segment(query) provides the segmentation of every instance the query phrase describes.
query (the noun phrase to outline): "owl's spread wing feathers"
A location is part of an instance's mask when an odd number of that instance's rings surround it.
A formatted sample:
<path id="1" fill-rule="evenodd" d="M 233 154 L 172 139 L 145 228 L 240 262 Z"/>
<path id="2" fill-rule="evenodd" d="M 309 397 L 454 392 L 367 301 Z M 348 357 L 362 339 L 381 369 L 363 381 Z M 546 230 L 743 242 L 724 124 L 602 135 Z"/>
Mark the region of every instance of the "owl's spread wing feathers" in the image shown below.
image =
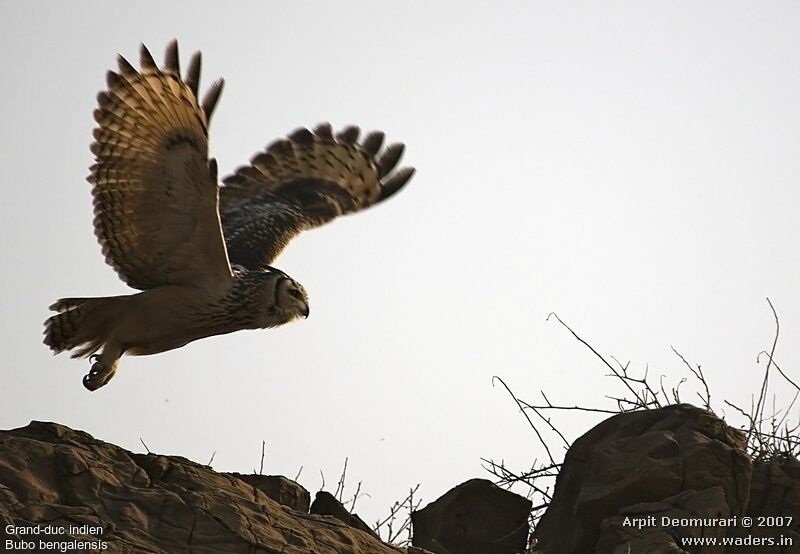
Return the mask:
<path id="1" fill-rule="evenodd" d="M 221 80 L 213 85 L 200 106 L 196 97 L 201 64 L 199 52 L 193 57 L 184 82 L 179 73 L 177 42 L 168 47 L 164 70 L 159 69 L 147 49 L 141 46 L 141 70 L 137 70 L 123 58 L 119 58 L 120 73 L 108 72 L 108 90 L 99 94 L 95 119 L 99 125 L 94 132 L 95 142 L 92 147 L 96 162 L 88 179 L 93 185 L 95 232 L 107 261 L 128 285 L 142 290 L 170 284 L 196 284 L 219 279 L 230 279 L 232 275 L 222 234 L 218 206 L 219 191 L 215 161 L 208 158 L 208 122 L 222 88 Z"/>
<path id="2" fill-rule="evenodd" d="M 394 144 L 382 150 L 384 134 L 376 132 L 368 135 L 359 143 L 359 128 L 351 126 L 334 135 L 329 124 L 321 124 L 313 131 L 298 129 L 286 139 L 279 140 L 251 159 L 251 164 L 240 168 L 232 175 L 224 179 L 220 197 L 220 212 L 229 256 L 232 263 L 255 269 L 271 263 L 294 236 L 304 230 L 323 225 L 336 217 L 367 208 L 393 195 L 409 181 L 413 174 L 413 167 L 394 170 L 404 150 L 403 144 Z"/>
<path id="3" fill-rule="evenodd" d="M 176 41 L 168 46 L 164 68 L 159 69 L 144 45 L 141 49 L 141 70 L 137 70 L 120 56 L 118 73 L 108 72 L 108 91 L 99 94 L 92 150 L 97 159 L 88 180 L 94 185 L 95 231 L 107 261 L 127 284 L 143 290 L 169 284 L 197 284 L 207 280 L 231 279 L 230 262 L 255 270 L 270 264 L 297 233 L 326 223 L 338 216 L 365 209 L 393 195 L 411 179 L 414 168 L 395 169 L 404 150 L 402 143 L 383 148 L 383 133 L 370 133 L 359 143 L 359 128 L 350 126 L 334 135 L 329 124 L 321 124 L 313 131 L 299 129 L 252 158 L 249 166 L 241 167 L 218 188 L 215 160 L 208 158 L 208 123 L 222 89 L 222 80 L 213 85 L 200 105 L 197 97 L 200 72 L 200 53 L 194 55 L 184 81 L 180 75 Z"/>

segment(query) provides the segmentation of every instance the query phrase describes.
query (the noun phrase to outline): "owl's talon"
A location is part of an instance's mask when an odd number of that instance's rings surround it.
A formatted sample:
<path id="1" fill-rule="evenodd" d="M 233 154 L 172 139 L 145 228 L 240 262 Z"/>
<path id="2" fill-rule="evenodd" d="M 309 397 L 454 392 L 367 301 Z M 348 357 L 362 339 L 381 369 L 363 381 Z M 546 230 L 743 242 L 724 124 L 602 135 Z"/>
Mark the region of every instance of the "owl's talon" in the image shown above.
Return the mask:
<path id="1" fill-rule="evenodd" d="M 88 374 L 84 376 L 82 382 L 85 388 L 90 391 L 94 391 L 103 386 L 111 379 L 115 371 L 114 365 L 110 368 L 100 361 L 96 361 L 92 366 Z M 96 358 L 99 360 L 100 356 L 94 355 L 89 359 Z"/>

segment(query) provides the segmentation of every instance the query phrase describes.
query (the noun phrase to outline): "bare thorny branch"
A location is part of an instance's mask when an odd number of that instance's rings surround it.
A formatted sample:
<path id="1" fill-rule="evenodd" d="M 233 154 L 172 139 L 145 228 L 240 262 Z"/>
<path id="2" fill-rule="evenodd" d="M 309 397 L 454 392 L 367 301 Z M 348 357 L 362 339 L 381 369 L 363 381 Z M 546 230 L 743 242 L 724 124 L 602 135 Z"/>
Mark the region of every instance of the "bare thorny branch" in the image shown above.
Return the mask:
<path id="1" fill-rule="evenodd" d="M 263 470 L 265 454 L 265 441 L 262 440 L 261 460 L 260 461 L 259 475 L 263 475 Z"/>
<path id="2" fill-rule="evenodd" d="M 342 502 L 342 496 L 344 492 L 345 481 L 347 469 L 348 459 L 349 458 L 345 457 L 344 464 L 336 489 L 333 495 L 336 499 Z"/>
<path id="3" fill-rule="evenodd" d="M 401 547 L 409 545 L 411 540 L 411 514 L 418 509 L 422 500 L 415 496 L 420 486 L 418 483 L 403 500 L 397 501 L 391 506 L 389 515 L 382 520 L 377 520 L 372 529 L 386 542 L 395 546 Z M 362 490 L 362 481 L 357 482 L 353 496 L 346 495 L 346 480 L 349 460 L 346 456 L 337 486 L 332 495 L 352 514 L 354 512 L 358 499 L 364 497 L 372 498 L 369 494 Z M 325 488 L 325 474 L 320 470 L 322 480 L 321 491 Z"/>
<path id="4" fill-rule="evenodd" d="M 701 401 L 704 408 L 711 411 L 711 397 L 707 382 L 699 364 L 695 368 L 686 360 L 684 356 L 677 351 L 674 346 L 671 346 L 672 351 L 679 357 L 684 364 L 692 373 L 703 386 L 705 390 L 704 394 L 696 393 L 698 397 Z M 676 390 L 675 398 L 677 403 L 679 397 Z"/>
<path id="5" fill-rule="evenodd" d="M 800 456 L 800 438 L 797 434 L 800 424 L 790 425 L 787 418 L 800 393 L 800 386 L 787 375 L 774 359 L 780 332 L 780 321 L 772 301 L 766 298 L 775 322 L 775 334 L 769 351 L 760 351 L 755 361 L 760 364 L 762 356 L 766 356 L 767 363 L 758 397 L 751 399 L 751 406 L 749 410 L 744 409 L 727 400 L 723 402 L 745 418 L 747 424 L 741 427 L 748 439 L 748 452 L 754 460 L 766 460 L 774 458 L 796 457 Z M 775 394 L 772 398 L 773 409 L 769 414 L 765 413 L 769 398 L 770 371 L 773 367 L 795 390 L 795 396 L 784 410 L 775 409 Z"/>
<path id="6" fill-rule="evenodd" d="M 682 377 L 668 392 L 664 386 L 664 375 L 660 375 L 657 388 L 651 384 L 648 367 L 641 378 L 630 373 L 630 362 L 623 364 L 615 357 L 610 356 L 616 367 L 553 312 L 546 319 L 554 318 L 611 371 L 608 376 L 620 381 L 626 390 L 623 396 L 605 396 L 616 403 L 615 409 L 553 404 L 542 390 L 543 404 L 532 404 L 518 398 L 502 378 L 494 375 L 491 383 L 500 382 L 518 407 L 546 453 L 549 464 L 539 464 L 535 461 L 530 470 L 518 472 L 510 470 L 502 460 L 482 459 L 484 469 L 495 476 L 498 485 L 508 488 L 518 485 L 526 486 L 533 505 L 530 521 L 532 530 L 551 501 L 551 488 L 563 462 L 563 454 L 557 461 L 550 448 L 539 419 L 568 449 L 570 443 L 548 418 L 543 415 L 543 410 L 574 411 L 614 415 L 624 412 L 653 409 L 681 403 L 680 387 L 688 380 Z M 774 359 L 780 328 L 778 315 L 771 301 L 767 298 L 776 326 L 775 335 L 769 352 L 763 351 L 756 357 L 759 364 L 762 356 L 767 356 L 767 365 L 758 398 L 752 400 L 749 411 L 723 399 L 724 404 L 731 407 L 746 420 L 745 430 L 748 440 L 748 451 L 752 458 L 758 460 L 800 456 L 800 421 L 793 425 L 788 424 L 789 413 L 800 395 L 800 387 L 780 367 Z M 765 413 L 768 397 L 770 371 L 773 367 L 797 391 L 786 409 L 780 411 L 774 407 L 775 395 L 771 413 Z M 702 407 L 713 412 L 711 391 L 701 365 L 692 364 L 672 345 L 672 350 L 702 388 L 695 393 Z M 532 411 L 534 419 L 527 413 Z"/>
<path id="7" fill-rule="evenodd" d="M 547 444 L 540 432 L 527 413 L 523 404 L 514 394 L 502 378 L 493 375 L 492 382 L 499 381 L 517 404 L 521 412 L 537 436 L 540 443 L 545 450 L 551 463 L 555 464 L 555 461 Z M 541 417 L 541 415 L 534 407 L 533 411 Z"/>
<path id="8" fill-rule="evenodd" d="M 389 515 L 382 520 L 376 521 L 372 528 L 383 541 L 400 547 L 407 546 L 411 543 L 411 514 L 417 510 L 422 501 L 421 498 L 416 498 L 415 495 L 420 486 L 418 483 L 415 487 L 411 488 L 408 495 L 401 501 L 396 501 L 390 509 Z M 406 532 L 407 538 L 400 539 L 401 535 Z"/>

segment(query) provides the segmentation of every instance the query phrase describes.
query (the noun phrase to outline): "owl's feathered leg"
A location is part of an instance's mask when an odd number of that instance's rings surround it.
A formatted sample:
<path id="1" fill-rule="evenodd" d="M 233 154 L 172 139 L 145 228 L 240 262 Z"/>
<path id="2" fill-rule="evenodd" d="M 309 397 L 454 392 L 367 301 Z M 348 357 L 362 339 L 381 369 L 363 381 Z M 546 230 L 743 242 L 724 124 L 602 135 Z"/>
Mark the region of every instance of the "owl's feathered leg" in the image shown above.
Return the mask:
<path id="1" fill-rule="evenodd" d="M 107 342 L 100 355 L 91 355 L 89 360 L 94 361 L 88 374 L 83 377 L 83 385 L 90 391 L 95 391 L 109 382 L 117 370 L 122 353 L 122 349 L 117 345 L 112 342 Z"/>

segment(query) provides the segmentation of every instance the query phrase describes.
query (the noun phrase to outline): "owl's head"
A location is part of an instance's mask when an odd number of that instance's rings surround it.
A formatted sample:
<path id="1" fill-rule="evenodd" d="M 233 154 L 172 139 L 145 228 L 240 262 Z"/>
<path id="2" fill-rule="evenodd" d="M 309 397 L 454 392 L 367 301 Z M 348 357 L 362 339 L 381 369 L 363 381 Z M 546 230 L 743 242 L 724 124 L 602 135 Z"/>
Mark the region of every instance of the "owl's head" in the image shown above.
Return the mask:
<path id="1" fill-rule="evenodd" d="M 300 317 L 308 318 L 309 312 L 308 297 L 304 288 L 281 270 L 268 266 L 258 270 L 250 270 L 234 264 L 232 268 L 236 283 L 235 287 L 231 292 L 230 301 L 234 305 L 231 309 L 240 313 L 249 321 L 247 328 L 268 328 L 282 325 Z"/>
<path id="2" fill-rule="evenodd" d="M 307 318 L 310 314 L 307 294 L 304 288 L 298 283 L 284 274 L 278 277 L 277 285 L 275 293 L 275 306 L 277 313 L 284 317 L 287 322 L 297 318 L 301 316 Z"/>

